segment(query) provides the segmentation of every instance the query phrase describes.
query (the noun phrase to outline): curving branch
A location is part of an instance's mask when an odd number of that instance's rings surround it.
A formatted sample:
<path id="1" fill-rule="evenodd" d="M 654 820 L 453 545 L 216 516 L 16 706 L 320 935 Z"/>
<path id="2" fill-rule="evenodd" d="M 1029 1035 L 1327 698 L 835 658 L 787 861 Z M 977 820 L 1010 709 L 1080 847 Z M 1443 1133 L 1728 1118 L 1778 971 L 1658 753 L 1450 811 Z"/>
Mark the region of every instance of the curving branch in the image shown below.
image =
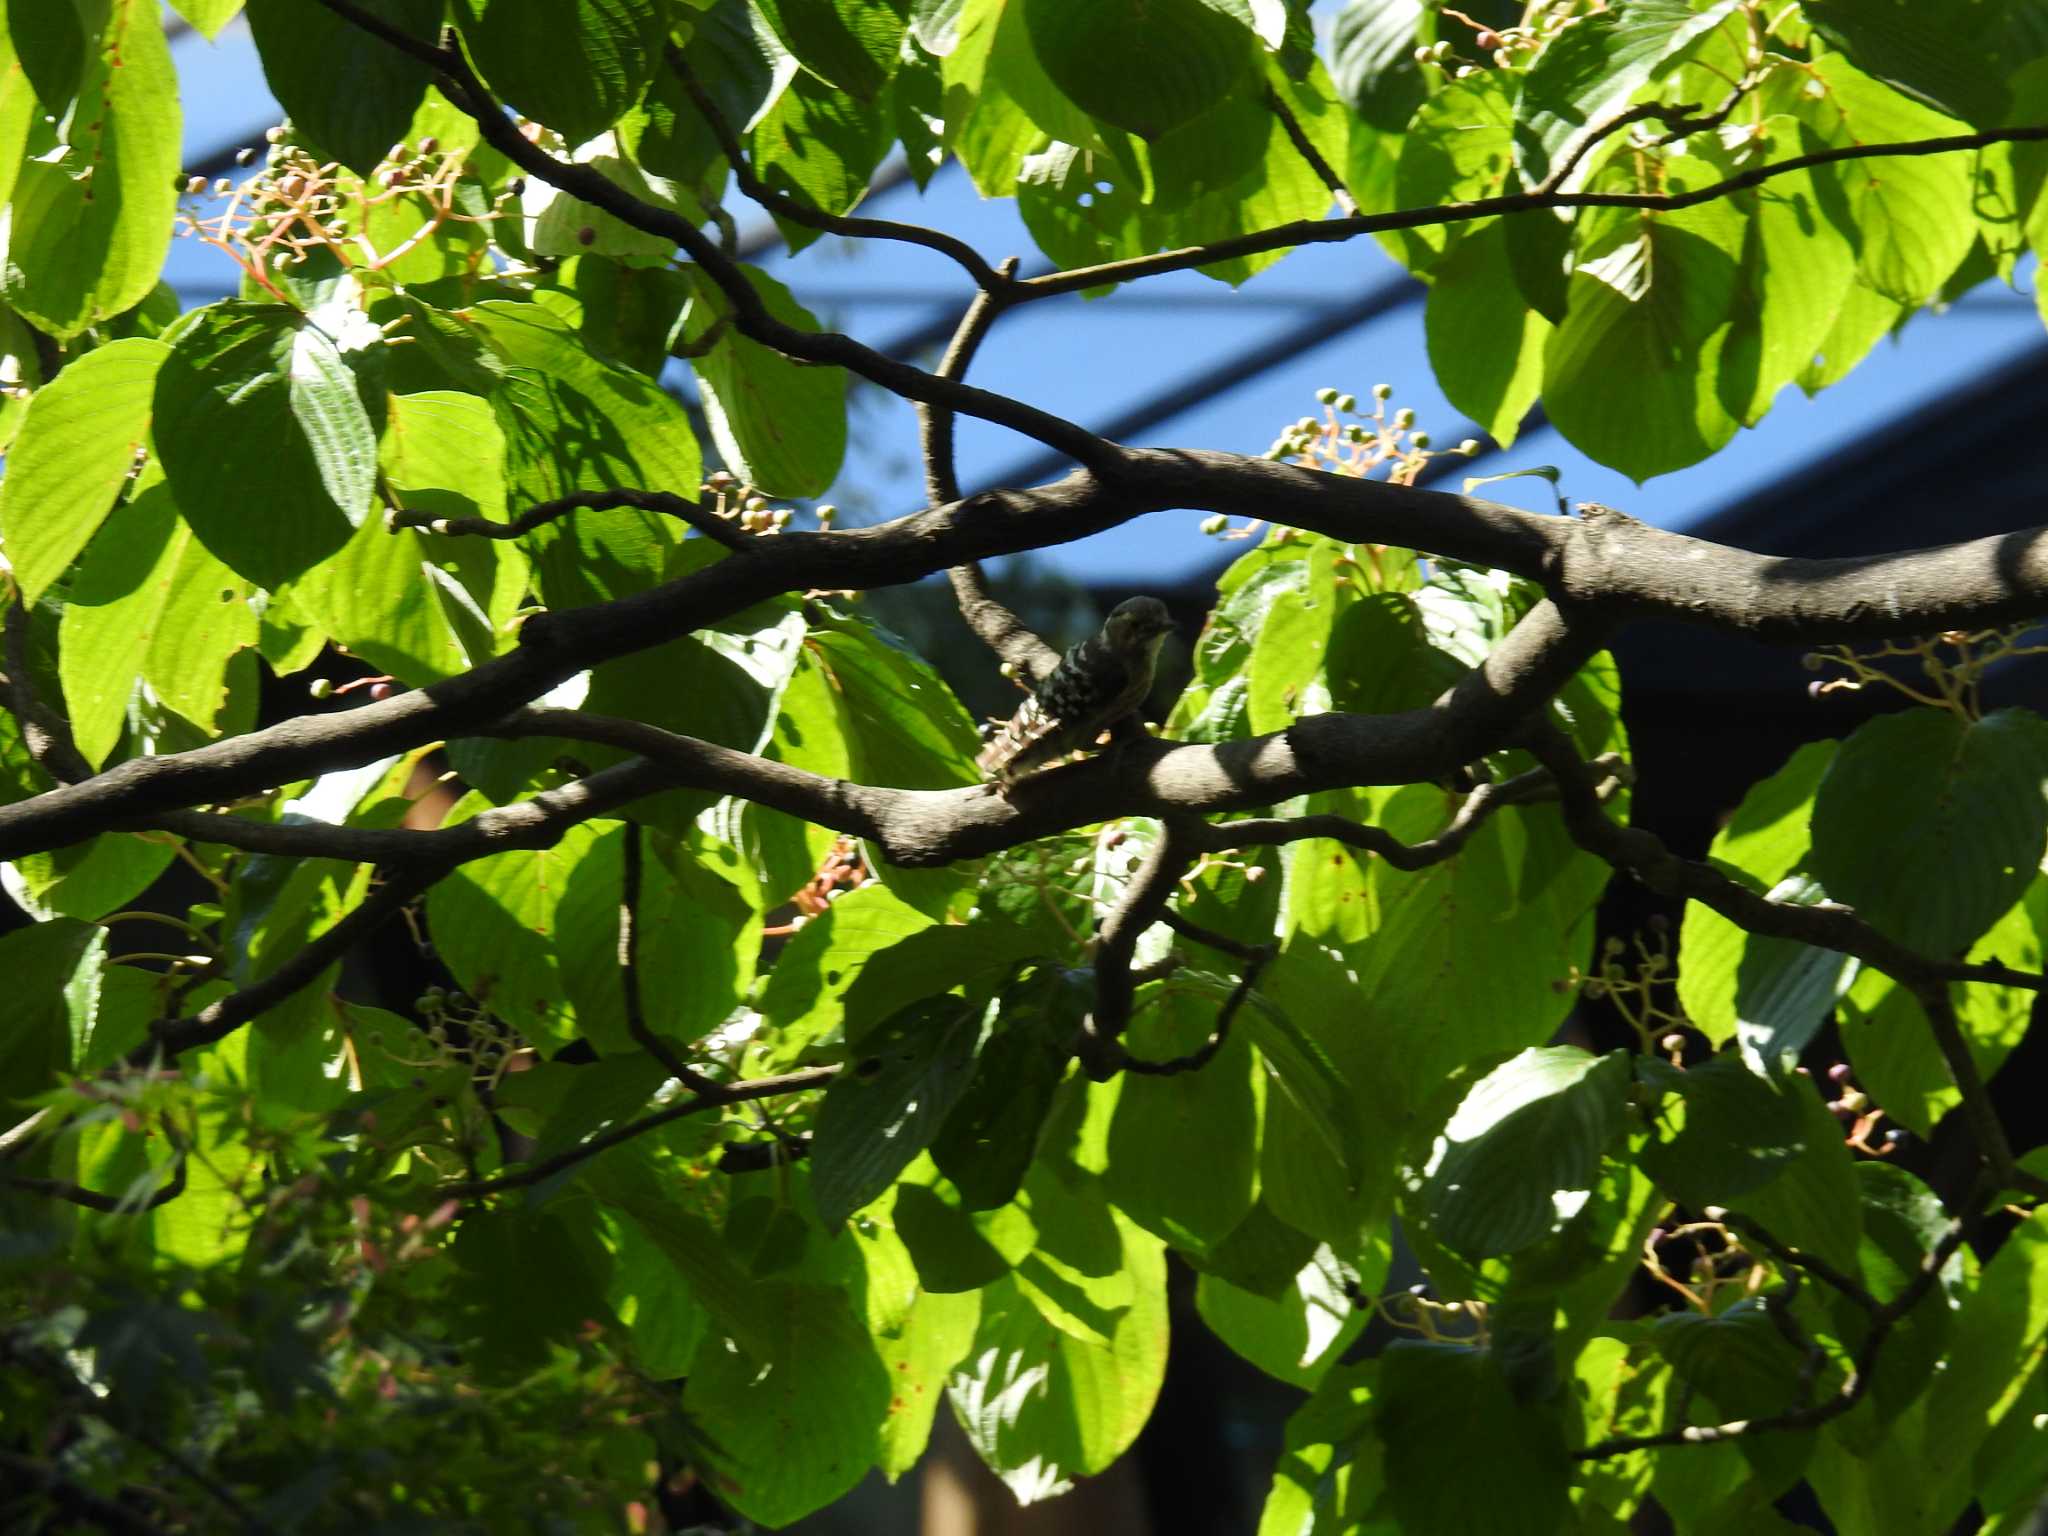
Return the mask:
<path id="1" fill-rule="evenodd" d="M 1135 946 L 1143 933 L 1162 918 L 1181 880 L 1200 852 L 1199 823 L 1187 816 L 1173 816 L 1163 819 L 1160 833 L 1130 878 L 1119 902 L 1100 923 L 1093 955 L 1096 1003 L 1084 1022 L 1075 1049 L 1085 1070 L 1096 1080 L 1105 1080 L 1130 1061 L 1120 1039 L 1128 1024 L 1138 982 L 1133 970 Z"/>
<path id="2" fill-rule="evenodd" d="M 1202 834 L 1210 848 L 1221 850 L 1251 846 L 1274 846 L 1315 838 L 1329 839 L 1374 853 L 1399 870 L 1413 871 L 1450 859 L 1489 816 L 1502 807 L 1557 799 L 1556 782 L 1548 769 L 1539 768 L 1500 783 L 1481 783 L 1466 796 L 1442 832 L 1417 844 L 1405 844 L 1384 829 L 1334 814 L 1238 820 L 1205 825 Z M 1618 754 L 1604 754 L 1591 764 L 1602 772 L 1595 785 L 1595 794 L 1603 801 L 1633 778 L 1628 765 Z"/>
<path id="3" fill-rule="evenodd" d="M 1769 1433 L 1812 1428 L 1847 1413 L 1865 1397 L 1891 1333 L 1930 1292 L 1949 1261 L 1976 1232 L 1981 1222 L 1982 1199 L 1975 1198 L 1949 1226 L 1904 1287 L 1882 1305 L 1860 1288 L 1841 1292 L 1866 1313 L 1868 1331 L 1852 1358 L 1844 1384 L 1830 1397 L 1776 1414 L 1714 1425 L 1686 1426 L 1650 1435 L 1611 1437 L 1572 1452 L 1575 1461 L 1600 1460 L 1663 1447 L 1717 1444 Z M 1802 1254 L 1790 1260 L 1825 1282 L 1827 1278 Z M 1811 1363 L 1802 1375 L 1810 1380 Z"/>
<path id="4" fill-rule="evenodd" d="M 1155 1060 L 1133 1056 L 1126 1050 L 1119 1050 L 1118 1057 L 1122 1070 L 1139 1075 L 1170 1076 L 1199 1070 L 1208 1064 L 1228 1040 L 1234 1020 L 1249 997 L 1265 967 L 1277 953 L 1276 946 L 1269 944 L 1250 949 L 1239 977 L 1219 1010 L 1217 1020 L 1209 1037 L 1193 1051 L 1174 1058 Z M 1171 914 L 1162 914 L 1162 919 L 1180 931 L 1185 931 L 1177 924 L 1173 924 Z"/>
<path id="5" fill-rule="evenodd" d="M 1557 778 L 1566 828 L 1577 844 L 1658 893 L 1699 902 L 1748 932 L 1794 940 L 1853 957 L 1893 978 L 1920 1001 L 1957 1090 L 1981 1158 L 2000 1186 L 2048 1189 L 2048 1185 L 2017 1168 L 2010 1144 L 1955 1016 L 1948 985 L 1960 981 L 1976 981 L 2048 991 L 2048 978 L 2003 967 L 1927 957 L 1877 931 L 1846 906 L 1830 902 L 1811 905 L 1770 900 L 1707 864 L 1674 855 L 1652 832 L 1616 824 L 1599 807 L 1591 774 L 1563 733 L 1546 723 L 1526 745 Z"/>
<path id="6" fill-rule="evenodd" d="M 992 266 L 970 244 L 941 230 L 893 220 L 828 213 L 765 184 L 754 172 L 739 138 L 697 78 L 682 51 L 670 43 L 665 58 L 728 161 L 740 192 L 776 216 L 798 225 L 849 238 L 876 239 L 919 246 L 945 256 L 958 264 L 985 295 L 1008 290 L 1015 271 Z"/>
<path id="7" fill-rule="evenodd" d="M 1308 136 L 1300 122 L 1279 92 L 1269 82 L 1264 91 L 1265 103 L 1280 123 L 1291 145 L 1327 188 L 1345 215 L 1356 215 L 1359 210 L 1358 202 L 1347 184 Z"/>
<path id="8" fill-rule="evenodd" d="M 963 617 L 973 632 L 1021 677 L 1032 682 L 1040 681 L 1058 665 L 1060 654 L 1027 627 L 989 591 L 979 561 L 969 560 L 951 568 L 947 574 Z M 943 406 L 919 403 L 918 410 L 927 495 L 934 506 L 961 500 L 954 451 L 955 414 Z M 984 290 L 967 306 L 936 373 L 942 378 L 962 378 L 1002 308 L 999 298 Z M 1007 258 L 1000 269 L 1005 279 L 1014 275 L 1018 260 Z"/>

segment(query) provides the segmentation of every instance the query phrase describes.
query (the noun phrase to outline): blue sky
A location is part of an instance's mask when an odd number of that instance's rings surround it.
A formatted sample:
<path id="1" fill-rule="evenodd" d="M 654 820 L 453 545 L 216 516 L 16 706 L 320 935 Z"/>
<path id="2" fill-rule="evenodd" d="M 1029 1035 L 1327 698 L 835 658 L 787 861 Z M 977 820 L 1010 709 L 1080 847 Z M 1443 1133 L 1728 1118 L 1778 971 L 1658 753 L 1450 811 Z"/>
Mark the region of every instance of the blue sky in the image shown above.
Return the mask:
<path id="1" fill-rule="evenodd" d="M 1004 318 L 981 355 L 973 380 L 1097 427 L 1133 403 L 1401 277 L 1374 241 L 1300 249 L 1237 291 L 1192 273 L 1157 278 L 1101 300 L 1049 300 Z M 1707 462 L 1636 486 L 1621 474 L 1592 463 L 1547 428 L 1473 464 L 1475 475 L 1554 464 L 1567 501 L 1601 500 L 1661 526 L 1682 529 L 1785 473 L 2048 341 L 2030 297 L 1991 283 L 1942 314 L 1920 316 L 1840 383 L 1811 400 L 1788 388 L 1768 417 Z M 1141 442 L 1261 453 L 1284 423 L 1317 411 L 1313 392 L 1327 384 L 1359 394 L 1384 381 L 1442 445 L 1472 433 L 1437 391 L 1426 358 L 1419 302 L 1320 342 L 1139 434 Z M 970 290 L 946 259 L 914 247 L 862 245 L 826 238 L 792 259 L 777 251 L 762 261 L 828 324 L 881 347 L 963 306 Z M 278 112 L 262 81 L 245 23 L 235 21 L 213 45 L 190 32 L 173 43 L 186 113 L 185 155 L 195 162 L 229 144 L 255 142 Z M 1042 557 L 1074 578 L 1109 585 L 1171 582 L 1215 563 L 1221 551 L 1186 514 L 1156 514 Z M 867 390 L 856 406 L 848 458 L 832 498 L 862 516 L 892 515 L 922 504 L 911 408 Z M 869 201 L 862 210 L 944 227 L 968 239 L 989 257 L 1036 255 L 1011 201 L 981 201 L 963 176 L 949 167 L 921 195 L 907 183 Z M 995 483 L 1036 456 L 1036 445 L 979 422 L 961 422 L 958 450 L 963 484 Z M 185 240 L 175 243 L 166 274 L 195 303 L 217 295 L 233 275 L 214 254 Z M 1489 486 L 1481 494 L 1542 510 L 1555 506 L 1547 483 L 1527 478 Z"/>

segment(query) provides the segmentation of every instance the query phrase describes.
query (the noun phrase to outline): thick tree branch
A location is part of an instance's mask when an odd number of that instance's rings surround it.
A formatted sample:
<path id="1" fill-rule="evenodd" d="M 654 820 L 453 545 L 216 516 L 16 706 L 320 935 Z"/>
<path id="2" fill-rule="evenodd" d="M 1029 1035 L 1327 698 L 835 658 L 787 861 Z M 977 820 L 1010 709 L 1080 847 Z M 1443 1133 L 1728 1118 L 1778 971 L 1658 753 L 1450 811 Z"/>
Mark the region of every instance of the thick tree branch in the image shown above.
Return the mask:
<path id="1" fill-rule="evenodd" d="M 2048 527 L 1889 556 L 1804 561 L 1760 556 L 1653 528 L 1602 508 L 1564 519 L 1463 496 L 1341 477 L 1228 454 L 1139 449 L 1111 482 L 1085 472 L 1036 490 L 990 492 L 869 528 L 783 535 L 741 560 L 727 560 L 639 595 L 530 619 L 518 650 L 447 681 L 348 710 L 308 716 L 191 751 L 130 760 L 82 782 L 0 808 L 0 859 L 65 845 L 116 825 L 154 825 L 166 811 L 235 798 L 481 729 L 583 669 L 719 621 L 784 590 L 900 584 L 978 558 L 1067 542 L 1166 506 L 1267 518 L 1347 540 L 1390 543 L 1497 567 L 1539 580 L 1580 614 L 1577 625 L 1652 616 L 1687 620 L 1768 640 L 1816 644 L 1999 625 L 2048 614 Z M 1152 807 L 1221 810 L 1268 805 L 1308 778 L 1341 783 L 1291 755 L 1326 758 L 1325 745 L 1361 746 L 1345 716 L 1305 721 L 1285 736 L 1286 756 L 1250 743 L 1201 750 L 1212 762 L 1151 752 L 1174 771 L 1148 783 Z M 1517 672 L 1530 658 L 1570 659 L 1531 638 L 1562 621 L 1540 607 L 1470 683 L 1477 754 L 1495 745 L 1496 692 L 1535 696 Z M 1421 763 L 1418 775 L 1356 782 L 1419 782 L 1456 769 L 1396 716 L 1373 726 L 1372 771 Z M 963 830 L 958 857 L 1005 845 Z M 1217 778 L 1281 789 L 1264 801 Z"/>
<path id="2" fill-rule="evenodd" d="M 436 1186 L 432 1192 L 445 1198 L 469 1199 L 539 1184 L 608 1150 L 682 1118 L 734 1104 L 799 1092 L 827 1084 L 842 1070 L 837 1065 L 804 1069 L 774 1077 L 714 1086 L 712 1091 L 699 1093 L 634 1120 L 618 1125 L 550 1158 L 493 1177 Z"/>

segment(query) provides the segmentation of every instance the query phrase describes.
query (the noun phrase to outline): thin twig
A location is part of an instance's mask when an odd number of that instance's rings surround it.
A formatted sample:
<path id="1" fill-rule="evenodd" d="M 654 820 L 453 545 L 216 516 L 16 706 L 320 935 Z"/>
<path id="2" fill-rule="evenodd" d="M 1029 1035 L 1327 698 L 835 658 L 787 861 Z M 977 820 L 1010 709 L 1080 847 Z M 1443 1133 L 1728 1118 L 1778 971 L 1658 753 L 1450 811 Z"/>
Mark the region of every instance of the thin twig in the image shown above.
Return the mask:
<path id="1" fill-rule="evenodd" d="M 538 1163 L 492 1177 L 437 1186 L 432 1192 L 445 1198 L 468 1199 L 536 1185 L 603 1152 L 685 1117 L 739 1103 L 822 1087 L 839 1074 L 841 1067 L 834 1065 L 800 1070 L 774 1077 L 714 1086 L 715 1092 L 678 1101 L 648 1115 L 613 1128 Z"/>
<path id="2" fill-rule="evenodd" d="M 643 830 L 636 821 L 625 825 L 622 864 L 622 896 L 619 912 L 618 957 L 626 1023 L 631 1037 L 675 1079 L 701 1096 L 718 1092 L 718 1085 L 685 1063 L 647 1023 L 643 1008 L 638 961 L 643 862 Z"/>
<path id="3" fill-rule="evenodd" d="M 389 518 L 390 527 L 422 529 L 445 535 L 474 536 L 499 540 L 515 539 L 565 515 L 580 510 L 638 509 L 674 518 L 737 554 L 751 555 L 760 548 L 755 539 L 699 501 L 667 492 L 621 488 L 578 492 L 539 503 L 515 519 L 505 521 L 479 516 L 448 518 L 415 511 L 394 511 Z"/>
<path id="4" fill-rule="evenodd" d="M 125 1195 L 111 1195 L 68 1181 L 44 1178 L 0 1175 L 0 1184 L 23 1192 L 46 1195 L 72 1204 L 106 1213 L 135 1214 L 157 1208 L 180 1196 L 187 1187 L 187 1157 L 181 1148 L 173 1157 L 171 1178 L 143 1199 L 135 1200 Z"/>
<path id="5" fill-rule="evenodd" d="M 1304 128 L 1278 91 L 1269 82 L 1265 91 L 1266 102 L 1280 122 L 1291 144 L 1332 194 L 1344 215 L 1357 215 L 1359 204 L 1340 174 L 1333 168 L 1308 136 Z"/>
<path id="6" fill-rule="evenodd" d="M 1119 1043 L 1118 1052 L 1123 1070 L 1141 1075 L 1167 1076 L 1200 1070 L 1216 1055 L 1227 1041 L 1235 1018 L 1256 985 L 1259 976 L 1275 952 L 1274 946 L 1266 945 L 1254 951 L 1220 1010 L 1212 1032 L 1205 1042 L 1193 1052 L 1166 1060 L 1149 1060 L 1132 1055 Z"/>
<path id="7" fill-rule="evenodd" d="M 1573 1452 L 1574 1460 L 1599 1460 L 1667 1446 L 1715 1444 L 1773 1432 L 1811 1428 L 1837 1417 L 1855 1407 L 1867 1392 L 1890 1332 L 1925 1298 L 1954 1254 L 1974 1233 L 1980 1221 L 1981 1202 L 1975 1202 L 1951 1223 L 1934 1249 L 1926 1254 L 1910 1281 L 1895 1297 L 1871 1310 L 1869 1330 L 1854 1357 L 1842 1388 L 1826 1399 L 1777 1414 L 1707 1426 L 1687 1426 L 1651 1435 L 1611 1437 Z"/>
<path id="8" fill-rule="evenodd" d="M 731 167 L 736 185 L 745 196 L 787 221 L 848 238 L 878 239 L 919 246 L 947 257 L 959 265 L 985 294 L 1007 290 L 1014 272 L 993 268 L 971 245 L 943 231 L 900 221 L 832 214 L 765 184 L 754 172 L 740 140 L 691 69 L 683 52 L 671 44 L 666 51 L 667 62 L 707 125 Z"/>

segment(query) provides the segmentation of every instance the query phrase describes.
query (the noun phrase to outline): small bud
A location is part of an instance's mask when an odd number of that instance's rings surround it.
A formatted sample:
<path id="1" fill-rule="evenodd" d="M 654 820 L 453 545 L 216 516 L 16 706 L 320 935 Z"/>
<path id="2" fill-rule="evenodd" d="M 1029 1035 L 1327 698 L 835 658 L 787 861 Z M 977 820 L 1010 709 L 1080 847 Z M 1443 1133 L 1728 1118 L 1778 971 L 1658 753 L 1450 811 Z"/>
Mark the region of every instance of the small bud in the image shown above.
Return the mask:
<path id="1" fill-rule="evenodd" d="M 185 190 L 188 195 L 197 196 L 202 195 L 206 191 L 209 184 L 204 176 L 195 175 L 189 178 L 185 185 Z"/>
<path id="2" fill-rule="evenodd" d="M 1428 65 L 1432 59 L 1432 53 L 1430 45 L 1419 45 L 1413 51 L 1413 60 L 1419 65 Z"/>
<path id="3" fill-rule="evenodd" d="M 1493 51 L 1493 61 L 1497 67 L 1504 68 L 1512 67 L 1513 57 L 1509 50 L 1503 48 Z"/>
<path id="4" fill-rule="evenodd" d="M 387 682 L 378 682 L 371 685 L 367 691 L 371 701 L 381 701 L 390 698 L 394 691 L 393 685 Z"/>
<path id="5" fill-rule="evenodd" d="M 1870 1102 L 1867 1096 L 1857 1089 L 1845 1087 L 1836 1103 L 1844 1111 L 1850 1114 L 1860 1114 L 1869 1107 Z"/>
<path id="6" fill-rule="evenodd" d="M 418 148 L 420 154 L 425 155 L 433 154 L 438 148 L 438 140 L 432 135 L 421 138 Z"/>
<path id="7" fill-rule="evenodd" d="M 1209 535 L 1216 535 L 1225 531 L 1228 526 L 1228 517 L 1222 514 L 1214 514 L 1203 519 L 1199 526 L 1202 533 Z"/>
<path id="8" fill-rule="evenodd" d="M 1498 34 L 1490 29 L 1482 28 L 1475 37 L 1475 46 L 1485 52 L 1491 52 L 1498 48 L 1500 43 Z"/>
<path id="9" fill-rule="evenodd" d="M 1826 691 L 1826 685 L 1818 681 L 1807 684 L 1807 693 L 1811 700 L 1819 700 Z"/>
<path id="10" fill-rule="evenodd" d="M 1392 385 L 1384 383 L 1378 383 L 1373 386 L 1372 391 L 1373 398 L 1377 401 L 1384 402 L 1390 399 L 1393 392 Z"/>
<path id="11" fill-rule="evenodd" d="M 1663 1036 L 1659 1043 L 1661 1049 L 1668 1053 L 1675 1053 L 1681 1051 L 1684 1045 L 1684 1037 L 1682 1033 L 1674 1031 Z"/>
<path id="12" fill-rule="evenodd" d="M 1394 424 L 1397 429 L 1406 430 L 1413 427 L 1415 420 L 1415 412 L 1409 408 L 1403 408 L 1395 414 Z"/>
<path id="13" fill-rule="evenodd" d="M 213 190 L 216 196 L 225 196 L 233 192 L 233 183 L 231 179 L 226 177 L 220 177 L 213 183 Z"/>
<path id="14" fill-rule="evenodd" d="M 272 126 L 265 130 L 264 137 L 267 143 L 275 145 L 281 142 L 283 138 L 283 131 L 281 126 Z"/>
<path id="15" fill-rule="evenodd" d="M 251 164 L 255 156 L 255 150 L 250 147 L 244 147 L 237 150 L 234 157 L 235 165 L 244 166 Z"/>
<path id="16" fill-rule="evenodd" d="M 1475 75 L 1479 72 L 1477 66 L 1468 64 L 1462 64 L 1454 72 L 1454 79 L 1463 80 Z"/>
<path id="17" fill-rule="evenodd" d="M 1430 56 L 1433 61 L 1441 61 L 1451 56 L 1451 44 L 1446 40 L 1439 40 L 1430 47 Z"/>
<path id="18" fill-rule="evenodd" d="M 1456 452 L 1468 458 L 1475 456 L 1481 451 L 1481 445 L 1478 440 L 1471 438 L 1465 438 L 1457 445 Z"/>
<path id="19" fill-rule="evenodd" d="M 1336 410 L 1347 413 L 1355 411 L 1357 406 L 1357 401 L 1355 395 L 1347 393 L 1338 396 L 1334 403 Z"/>
<path id="20" fill-rule="evenodd" d="M 1339 396 L 1339 391 L 1332 387 L 1324 387 L 1316 390 L 1315 397 L 1318 403 L 1328 406 L 1334 404 Z"/>
<path id="21" fill-rule="evenodd" d="M 1267 871 L 1263 866 L 1253 865 L 1247 867 L 1244 871 L 1244 878 L 1247 883 L 1257 883 L 1265 877 Z"/>
<path id="22" fill-rule="evenodd" d="M 1427 449 L 1431 443 L 1430 434 L 1425 431 L 1416 431 L 1411 436 L 1411 445 L 1418 449 Z"/>
<path id="23" fill-rule="evenodd" d="M 332 682 L 325 678 L 316 678 L 311 681 L 308 688 L 309 696 L 315 700 L 323 700 L 331 696 L 334 690 Z"/>
<path id="24" fill-rule="evenodd" d="M 596 237 L 596 232 L 593 226 L 586 225 L 579 228 L 576 235 L 578 243 L 585 246 L 594 244 Z"/>
<path id="25" fill-rule="evenodd" d="M 1829 1081 L 1838 1085 L 1845 1083 L 1851 1075 L 1851 1066 L 1845 1062 L 1836 1062 L 1827 1069 L 1826 1074 Z"/>
<path id="26" fill-rule="evenodd" d="M 1726 1207 L 1715 1205 L 1710 1205 L 1702 1209 L 1702 1214 L 1706 1220 L 1713 1222 L 1725 1222 L 1729 1212 Z"/>

